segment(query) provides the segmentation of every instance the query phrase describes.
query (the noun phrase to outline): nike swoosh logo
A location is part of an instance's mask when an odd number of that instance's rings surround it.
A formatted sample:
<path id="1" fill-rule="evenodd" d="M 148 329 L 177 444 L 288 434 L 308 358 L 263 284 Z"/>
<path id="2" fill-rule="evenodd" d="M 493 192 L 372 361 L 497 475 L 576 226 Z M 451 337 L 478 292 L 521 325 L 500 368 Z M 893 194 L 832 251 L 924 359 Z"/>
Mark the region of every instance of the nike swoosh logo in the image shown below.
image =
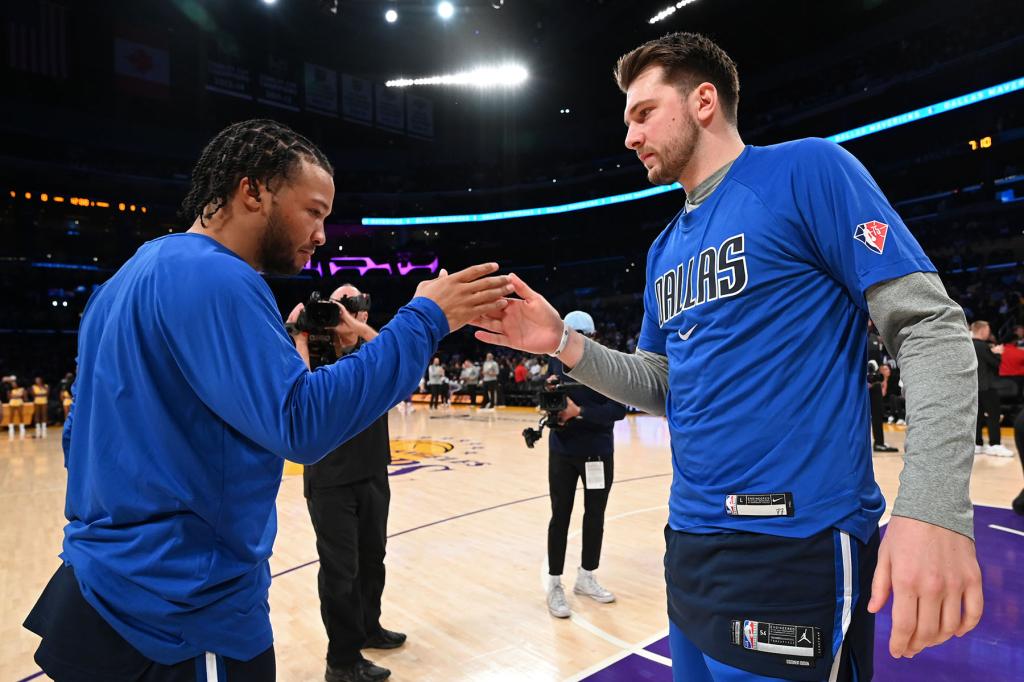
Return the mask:
<path id="1" fill-rule="evenodd" d="M 697 328 L 698 324 L 694 324 L 685 334 L 680 330 L 678 333 L 679 338 L 684 341 L 688 340 L 695 329 Z"/>

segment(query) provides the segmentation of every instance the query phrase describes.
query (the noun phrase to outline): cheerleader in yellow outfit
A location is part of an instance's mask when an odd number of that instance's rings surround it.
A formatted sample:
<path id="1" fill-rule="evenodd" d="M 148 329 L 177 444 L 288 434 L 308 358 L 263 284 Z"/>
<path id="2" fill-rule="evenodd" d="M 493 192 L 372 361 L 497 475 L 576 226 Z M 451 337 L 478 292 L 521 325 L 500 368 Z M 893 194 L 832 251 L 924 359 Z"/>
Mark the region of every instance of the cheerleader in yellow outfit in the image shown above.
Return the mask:
<path id="1" fill-rule="evenodd" d="M 49 387 L 44 381 L 42 377 L 36 377 L 35 382 L 31 388 L 33 397 L 34 409 L 34 420 L 36 434 L 36 438 L 45 438 L 47 435 L 47 411 L 49 391 Z"/>
<path id="2" fill-rule="evenodd" d="M 73 401 L 71 393 L 68 389 L 62 389 L 61 394 L 62 404 L 64 412 L 64 419 L 66 424 L 68 418 L 71 407 Z"/>
<path id="3" fill-rule="evenodd" d="M 10 441 L 14 439 L 14 427 L 16 423 L 19 426 L 21 439 L 25 439 L 25 428 L 23 419 L 24 401 L 26 396 L 26 392 L 24 388 L 19 386 L 16 379 L 12 381 L 9 396 L 10 420 L 8 425 L 9 437 Z"/>

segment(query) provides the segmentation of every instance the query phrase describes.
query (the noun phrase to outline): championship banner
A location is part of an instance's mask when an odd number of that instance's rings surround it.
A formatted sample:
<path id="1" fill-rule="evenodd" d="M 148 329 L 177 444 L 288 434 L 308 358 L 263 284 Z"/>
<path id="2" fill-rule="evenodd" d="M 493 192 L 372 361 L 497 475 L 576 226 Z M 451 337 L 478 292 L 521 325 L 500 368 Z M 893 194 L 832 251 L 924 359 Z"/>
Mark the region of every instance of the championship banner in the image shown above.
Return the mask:
<path id="1" fill-rule="evenodd" d="M 338 80 L 336 71 L 315 64 L 305 63 L 304 70 L 305 107 L 309 111 L 323 115 L 338 117 Z"/>

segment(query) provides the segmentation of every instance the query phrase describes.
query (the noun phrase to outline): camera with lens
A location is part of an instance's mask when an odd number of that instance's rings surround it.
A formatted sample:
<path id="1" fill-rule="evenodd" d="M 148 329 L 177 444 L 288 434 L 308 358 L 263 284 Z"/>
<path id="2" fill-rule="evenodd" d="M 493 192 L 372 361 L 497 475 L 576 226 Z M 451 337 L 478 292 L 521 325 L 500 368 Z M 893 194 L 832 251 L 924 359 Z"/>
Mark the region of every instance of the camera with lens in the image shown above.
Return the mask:
<path id="1" fill-rule="evenodd" d="M 528 448 L 532 448 L 541 438 L 545 427 L 552 430 L 562 429 L 564 425 L 559 422 L 559 414 L 568 407 L 568 393 L 570 389 L 580 385 L 574 382 L 561 383 L 557 380 L 548 382 L 538 394 L 538 407 L 544 413 L 536 429 L 532 428 L 525 428 L 522 433 L 525 442 Z"/>
<path id="2" fill-rule="evenodd" d="M 308 344 L 310 369 L 315 369 L 320 366 L 330 364 L 337 360 L 337 355 L 330 330 L 340 322 L 340 309 L 335 303 L 321 300 L 320 292 L 314 291 L 310 295 L 295 323 L 293 329 L 289 329 L 290 334 L 294 331 L 304 332 L 308 334 Z"/>
<path id="3" fill-rule="evenodd" d="M 343 296 L 338 299 L 332 299 L 345 308 L 350 314 L 355 315 L 360 312 L 369 312 L 371 301 L 369 294 L 364 293 L 356 296 Z"/>
<path id="4" fill-rule="evenodd" d="M 886 378 L 879 372 L 879 366 L 877 362 L 873 360 L 869 360 L 867 367 L 867 381 L 869 385 L 878 384 L 882 383 Z"/>

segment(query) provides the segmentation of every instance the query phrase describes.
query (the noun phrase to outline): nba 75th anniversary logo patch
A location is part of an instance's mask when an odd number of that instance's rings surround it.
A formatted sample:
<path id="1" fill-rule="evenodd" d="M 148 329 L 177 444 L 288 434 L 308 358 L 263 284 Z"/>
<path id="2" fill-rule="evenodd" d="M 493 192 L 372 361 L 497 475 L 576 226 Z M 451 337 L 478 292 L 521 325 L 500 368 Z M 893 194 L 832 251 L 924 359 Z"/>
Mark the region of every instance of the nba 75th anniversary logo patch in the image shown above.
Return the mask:
<path id="1" fill-rule="evenodd" d="M 884 249 L 887 233 L 889 226 L 879 221 L 870 221 L 857 225 L 854 236 L 859 241 L 876 254 L 882 254 Z"/>

